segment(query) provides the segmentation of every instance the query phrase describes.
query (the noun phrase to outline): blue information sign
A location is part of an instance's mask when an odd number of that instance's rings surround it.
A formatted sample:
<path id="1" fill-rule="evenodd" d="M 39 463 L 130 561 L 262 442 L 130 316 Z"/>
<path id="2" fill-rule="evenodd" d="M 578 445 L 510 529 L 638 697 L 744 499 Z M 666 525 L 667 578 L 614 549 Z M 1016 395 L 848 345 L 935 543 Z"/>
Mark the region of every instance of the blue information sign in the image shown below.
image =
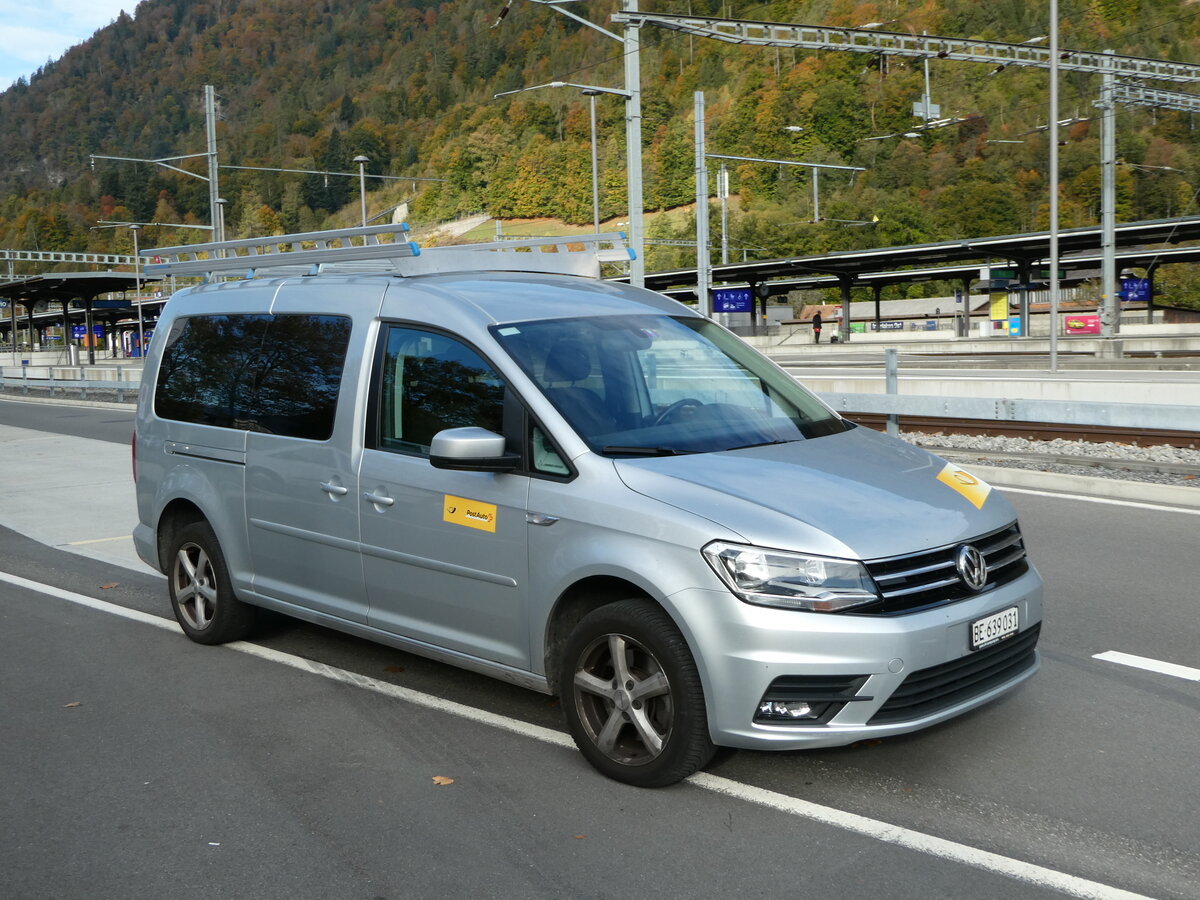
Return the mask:
<path id="1" fill-rule="evenodd" d="M 1126 278 L 1121 281 L 1120 295 L 1122 300 L 1130 302 L 1149 302 L 1151 288 L 1149 279 L 1139 278 Z"/>
<path id="2" fill-rule="evenodd" d="M 753 297 L 749 288 L 726 289 L 713 289 L 713 312 L 753 312 Z"/>

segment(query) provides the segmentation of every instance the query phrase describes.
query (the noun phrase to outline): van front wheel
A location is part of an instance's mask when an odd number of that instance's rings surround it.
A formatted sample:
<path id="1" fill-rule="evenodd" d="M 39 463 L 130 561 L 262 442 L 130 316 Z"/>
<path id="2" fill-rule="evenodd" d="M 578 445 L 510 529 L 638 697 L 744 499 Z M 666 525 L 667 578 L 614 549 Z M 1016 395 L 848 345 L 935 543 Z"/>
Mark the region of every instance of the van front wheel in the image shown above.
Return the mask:
<path id="1" fill-rule="evenodd" d="M 254 625 L 254 609 L 235 598 L 222 550 L 208 522 L 195 522 L 184 527 L 176 534 L 171 546 L 168 571 L 169 591 L 173 612 L 182 629 L 189 638 L 201 644 L 219 644 L 244 638 Z"/>
<path id="2" fill-rule="evenodd" d="M 601 607 L 582 618 L 566 644 L 559 688 L 567 726 L 585 758 L 602 773 L 618 781 L 642 787 L 666 786 L 687 777 L 707 764 L 716 750 L 709 736 L 703 693 L 695 663 L 684 639 L 666 613 L 647 601 L 627 600 Z"/>

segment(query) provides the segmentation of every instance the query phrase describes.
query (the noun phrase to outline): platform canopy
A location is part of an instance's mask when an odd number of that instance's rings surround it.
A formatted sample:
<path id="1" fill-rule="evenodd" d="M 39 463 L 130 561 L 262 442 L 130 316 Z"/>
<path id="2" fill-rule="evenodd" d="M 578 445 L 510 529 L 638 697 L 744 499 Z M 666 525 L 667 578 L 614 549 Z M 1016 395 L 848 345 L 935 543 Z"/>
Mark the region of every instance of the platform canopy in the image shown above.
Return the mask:
<path id="1" fill-rule="evenodd" d="M 134 273 L 106 271 L 40 274 L 7 281 L 0 281 L 0 298 L 29 306 L 42 301 L 60 302 L 78 300 L 89 302 L 104 294 L 135 290 L 139 282 L 143 283 L 160 280 L 153 277 L 137 277 Z"/>

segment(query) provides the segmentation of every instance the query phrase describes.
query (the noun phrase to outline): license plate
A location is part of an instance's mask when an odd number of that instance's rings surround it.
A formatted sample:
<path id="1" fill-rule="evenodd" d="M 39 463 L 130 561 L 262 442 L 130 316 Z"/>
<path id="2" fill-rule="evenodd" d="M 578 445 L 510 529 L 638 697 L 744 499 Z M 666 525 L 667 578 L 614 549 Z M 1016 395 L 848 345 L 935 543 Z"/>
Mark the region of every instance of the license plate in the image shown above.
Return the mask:
<path id="1" fill-rule="evenodd" d="M 996 643 L 1017 633 L 1019 626 L 1019 608 L 1014 606 L 971 623 L 971 650 L 978 650 Z"/>

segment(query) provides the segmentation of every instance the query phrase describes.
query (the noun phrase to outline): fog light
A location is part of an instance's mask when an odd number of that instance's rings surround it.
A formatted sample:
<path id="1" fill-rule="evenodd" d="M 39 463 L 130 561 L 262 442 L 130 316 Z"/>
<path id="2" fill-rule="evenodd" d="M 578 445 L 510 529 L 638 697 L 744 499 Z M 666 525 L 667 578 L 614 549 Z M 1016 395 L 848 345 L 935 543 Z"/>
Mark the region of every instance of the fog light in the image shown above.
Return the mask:
<path id="1" fill-rule="evenodd" d="M 804 700 L 778 699 L 765 698 L 760 703 L 755 721 L 776 723 L 787 722 L 813 721 L 821 718 L 829 707 L 830 703 L 820 703 L 814 704 Z"/>

